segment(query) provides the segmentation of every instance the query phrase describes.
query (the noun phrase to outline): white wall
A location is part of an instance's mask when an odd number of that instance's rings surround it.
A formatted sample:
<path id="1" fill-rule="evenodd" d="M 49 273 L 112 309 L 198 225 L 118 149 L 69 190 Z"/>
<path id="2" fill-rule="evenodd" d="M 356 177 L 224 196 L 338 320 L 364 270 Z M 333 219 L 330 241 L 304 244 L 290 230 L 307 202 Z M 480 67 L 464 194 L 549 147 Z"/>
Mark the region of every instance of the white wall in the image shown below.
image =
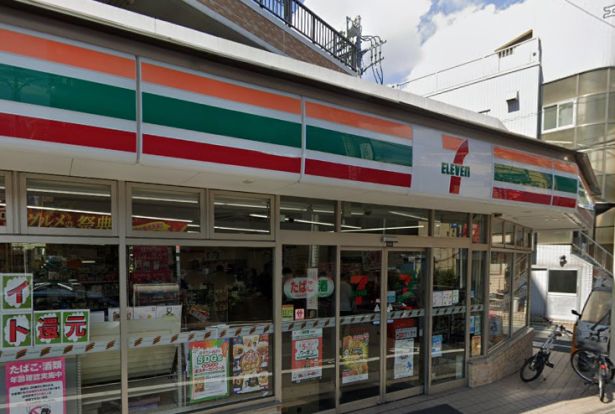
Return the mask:
<path id="1" fill-rule="evenodd" d="M 591 264 L 570 253 L 570 245 L 539 245 L 537 247 L 537 262 L 534 267 L 558 270 L 578 270 L 577 295 L 548 293 L 548 271 L 540 270 L 533 270 L 531 277 L 532 281 L 531 314 L 544 316 L 550 319 L 575 321 L 575 316 L 571 314 L 571 308 L 580 311 L 592 288 L 592 277 L 593 269 Z M 560 258 L 562 254 L 566 256 L 567 263 L 564 267 L 560 266 Z"/>
<path id="2" fill-rule="evenodd" d="M 511 55 L 500 57 L 495 54 L 411 81 L 407 85 L 404 90 L 477 112 L 489 111 L 485 114 L 500 119 L 509 130 L 536 138 L 538 133 L 539 99 L 541 80 L 539 43 L 536 38 L 513 47 Z M 518 94 L 519 109 L 509 113 L 507 101 L 512 95 Z"/>

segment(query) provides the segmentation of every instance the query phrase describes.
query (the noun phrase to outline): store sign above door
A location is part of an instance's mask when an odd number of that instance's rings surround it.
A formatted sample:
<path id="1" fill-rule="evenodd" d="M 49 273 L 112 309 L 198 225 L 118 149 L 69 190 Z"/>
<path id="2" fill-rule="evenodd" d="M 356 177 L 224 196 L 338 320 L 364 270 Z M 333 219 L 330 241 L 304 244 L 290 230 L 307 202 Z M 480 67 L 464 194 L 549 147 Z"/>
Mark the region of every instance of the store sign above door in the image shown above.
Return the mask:
<path id="1" fill-rule="evenodd" d="M 321 298 L 330 296 L 334 290 L 334 282 L 329 278 L 325 277 L 321 277 L 317 280 L 305 277 L 296 277 L 287 280 L 283 287 L 285 296 L 290 299 L 305 299 L 317 296 Z"/>

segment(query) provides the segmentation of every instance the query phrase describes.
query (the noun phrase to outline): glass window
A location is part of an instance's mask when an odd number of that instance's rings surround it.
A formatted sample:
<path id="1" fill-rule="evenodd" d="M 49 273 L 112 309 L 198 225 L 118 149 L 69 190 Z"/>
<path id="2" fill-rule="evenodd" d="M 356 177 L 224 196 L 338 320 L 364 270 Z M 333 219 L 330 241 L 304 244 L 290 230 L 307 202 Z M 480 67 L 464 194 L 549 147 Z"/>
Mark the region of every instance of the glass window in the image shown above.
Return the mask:
<path id="1" fill-rule="evenodd" d="M 547 105 L 573 98 L 577 96 L 577 75 L 546 84 L 543 87 L 543 101 L 545 105 Z"/>
<path id="2" fill-rule="evenodd" d="M 214 193 L 214 233 L 221 234 L 223 233 L 232 234 L 258 235 L 262 236 L 271 234 L 271 199 L 268 197 L 263 197 L 223 193 Z"/>
<path id="3" fill-rule="evenodd" d="M 604 137 L 605 127 L 603 123 L 596 125 L 591 125 L 577 128 L 577 148 L 582 149 L 591 148 L 604 141 Z"/>
<path id="4" fill-rule="evenodd" d="M 581 320 L 593 323 L 599 322 L 610 312 L 612 296 L 610 291 L 593 290 L 590 294 L 582 311 L 582 315 Z"/>
<path id="5" fill-rule="evenodd" d="M 320 231 L 331 232 L 335 231 L 336 219 L 336 201 L 291 197 L 282 196 L 280 200 L 280 229 L 285 230 L 314 231 Z"/>
<path id="6" fill-rule="evenodd" d="M 132 213 L 132 231 L 147 231 L 177 233 L 200 233 L 201 227 L 200 191 L 180 191 L 170 190 L 153 187 L 146 187 L 132 186 L 131 191 Z"/>
<path id="7" fill-rule="evenodd" d="M 472 243 L 487 243 L 486 233 L 487 229 L 487 216 L 478 214 L 472 214 Z"/>
<path id="8" fill-rule="evenodd" d="M 434 234 L 435 237 L 448 237 L 459 238 L 468 237 L 468 214 L 464 213 L 460 213 L 440 211 L 435 211 Z"/>
<path id="9" fill-rule="evenodd" d="M 604 92 L 607 88 L 607 69 L 600 69 L 602 70 L 597 70 L 580 74 L 579 77 L 579 95 L 592 94 L 590 93 Z"/>
<path id="10" fill-rule="evenodd" d="M 2 322 L 4 337 L 0 347 L 4 358 L 13 350 L 14 359 L 0 364 L 0 369 L 7 374 L 0 377 L 0 386 L 5 392 L 0 393 L 0 405 L 6 407 L 8 394 L 24 383 L 23 375 L 32 375 L 30 382 L 42 387 L 50 387 L 62 380 L 63 386 L 58 401 L 42 400 L 40 405 L 49 408 L 48 412 L 87 413 L 105 412 L 120 413 L 120 323 L 111 317 L 113 310 L 119 306 L 118 251 L 117 246 L 106 246 L 28 243 L 0 244 L 0 272 L 11 274 L 1 276 L 4 293 Z M 31 404 L 10 409 L 19 412 L 33 412 Z M 34 385 L 28 385 L 29 390 L 33 391 Z M 104 399 L 99 393 L 104 389 Z"/>
<path id="11" fill-rule="evenodd" d="M 577 270 L 549 270 L 549 286 L 548 293 L 568 293 L 577 294 Z"/>
<path id="12" fill-rule="evenodd" d="M 27 194 L 27 225 L 32 228 L 71 228 L 89 230 L 112 230 L 112 212 L 111 185 L 86 182 L 75 182 L 34 178 L 26 178 Z"/>
<path id="13" fill-rule="evenodd" d="M 381 333 L 380 318 L 383 310 L 380 301 L 382 273 L 381 274 L 382 255 L 381 251 L 342 251 L 340 266 L 340 332 L 341 336 L 340 361 L 341 402 L 345 403 L 380 395 L 380 349 L 380 337 Z"/>
<path id="14" fill-rule="evenodd" d="M 434 277 L 432 297 L 433 314 L 432 353 L 432 383 L 441 383 L 456 379 L 465 378 L 465 343 L 466 321 L 467 253 L 467 249 L 445 248 L 437 248 L 433 250 L 434 270 Z"/>
<path id="15" fill-rule="evenodd" d="M 533 232 L 532 230 L 528 230 L 526 231 L 525 244 L 526 242 L 525 247 L 528 248 L 532 248 L 533 246 Z"/>
<path id="16" fill-rule="evenodd" d="M 322 362 L 335 360 L 335 306 L 336 248 L 331 246 L 287 246 L 283 246 L 282 259 L 283 265 L 282 276 L 282 309 L 283 331 L 282 337 L 283 373 L 282 379 L 284 399 L 284 412 L 317 412 L 335 408 L 335 391 L 336 377 L 334 364 Z M 308 319 L 319 326 L 309 328 L 292 322 Z M 345 294 L 352 291 L 352 287 L 345 281 L 341 291 Z"/>
<path id="17" fill-rule="evenodd" d="M 2 226 L 6 226 L 7 224 L 7 219 L 6 214 L 7 209 L 6 202 L 6 193 L 5 176 L 1 175 L 0 176 L 0 227 Z"/>
<path id="18" fill-rule="evenodd" d="M 347 202 L 342 202 L 342 216 L 341 231 L 351 233 L 366 233 L 428 236 L 429 211 L 427 210 L 406 208 Z"/>
<path id="19" fill-rule="evenodd" d="M 578 125 L 593 123 L 604 123 L 606 114 L 606 94 L 597 94 L 599 95 L 594 95 L 578 98 L 577 105 L 577 123 Z M 572 122 L 572 118 L 570 118 L 570 125 Z"/>
<path id="20" fill-rule="evenodd" d="M 566 148 L 572 149 L 574 146 L 574 134 L 575 130 L 572 128 L 560 130 L 554 132 L 544 133 L 542 135 L 542 139 L 546 142 Z"/>
<path id="21" fill-rule="evenodd" d="M 557 128 L 557 104 L 552 106 L 542 108 L 544 113 L 543 124 L 543 130 L 548 130 Z"/>
<path id="22" fill-rule="evenodd" d="M 574 102 L 567 102 L 558 105 L 558 127 L 562 127 L 569 126 L 573 124 L 573 116 Z"/>
<path id="23" fill-rule="evenodd" d="M 489 348 L 510 337 L 510 316 L 511 294 L 511 282 L 513 258 L 513 253 L 492 252 L 489 276 L 489 308 L 488 312 L 489 324 Z"/>
<path id="24" fill-rule="evenodd" d="M 611 122 L 615 122 L 615 92 L 611 92 L 609 97 L 609 101 L 608 120 Z M 614 72 L 612 76 L 614 76 L 615 78 L 615 74 Z"/>
<path id="25" fill-rule="evenodd" d="M 615 174 L 605 175 L 606 179 L 604 197 L 607 201 L 614 202 L 615 200 Z"/>
<path id="26" fill-rule="evenodd" d="M 470 292 L 471 315 L 470 318 L 470 355 L 474 357 L 482 355 L 482 341 L 483 333 L 482 333 L 485 304 L 484 296 L 486 261 L 487 253 L 476 251 L 472 253 L 472 270 Z"/>
<path id="27" fill-rule="evenodd" d="M 491 239 L 491 243 L 495 245 L 504 245 L 503 226 L 503 220 L 495 217 L 492 217 Z"/>
<path id="28" fill-rule="evenodd" d="M 520 247 L 525 247 L 524 239 L 525 235 L 525 229 L 521 226 L 516 224 L 515 229 L 515 246 Z"/>
<path id="29" fill-rule="evenodd" d="M 192 407 L 200 403 L 206 408 L 272 395 L 273 344 L 272 333 L 272 248 L 229 247 L 128 246 L 129 337 L 140 338 L 132 347 L 128 362 L 130 411 L 145 407 L 150 412 L 168 412 L 181 407 Z"/>
<path id="30" fill-rule="evenodd" d="M 515 266 L 512 283 L 513 287 L 512 310 L 512 333 L 514 333 L 526 326 L 527 314 L 527 306 L 529 294 L 529 255 L 524 253 L 520 254 L 515 254 Z"/>
<path id="31" fill-rule="evenodd" d="M 514 227 L 515 227 L 513 223 L 505 221 L 504 224 L 504 243 L 508 246 L 513 246 L 514 244 Z"/>
<path id="32" fill-rule="evenodd" d="M 386 392 L 394 392 L 422 385 L 424 376 L 423 371 L 424 350 L 423 343 L 425 298 L 424 291 L 426 272 L 426 257 L 424 252 L 409 252 L 389 251 L 388 256 L 387 283 L 387 343 L 386 347 L 387 351 L 386 367 L 387 375 Z"/>

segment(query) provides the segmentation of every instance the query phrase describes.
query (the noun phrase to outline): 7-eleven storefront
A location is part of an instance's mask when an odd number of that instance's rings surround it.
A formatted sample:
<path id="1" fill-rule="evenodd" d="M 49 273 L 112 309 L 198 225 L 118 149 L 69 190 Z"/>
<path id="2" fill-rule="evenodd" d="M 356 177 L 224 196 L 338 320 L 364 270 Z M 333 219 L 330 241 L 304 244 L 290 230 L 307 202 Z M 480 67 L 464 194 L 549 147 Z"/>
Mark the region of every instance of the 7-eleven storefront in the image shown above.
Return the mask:
<path id="1" fill-rule="evenodd" d="M 0 29 L 0 266 L 2 293 L 0 405 L 8 413 L 37 412 L 65 413 L 192 412 L 238 410 L 301 412 L 344 412 L 394 399 L 487 382 L 514 369 L 532 347 L 528 324 L 530 254 L 534 229 L 579 227 L 579 194 L 593 176 L 571 151 L 520 138 L 477 121 L 466 121 L 435 102 L 430 110 L 403 94 L 393 103 L 389 89 L 366 87 L 358 80 L 313 70 L 291 71 L 293 62 L 282 60 L 275 66 L 260 66 L 258 50 L 221 62 L 204 38 L 178 53 L 161 41 L 153 45 L 71 24 L 3 8 Z M 486 379 L 479 370 L 499 371 Z M 517 359 L 501 361 L 512 350 Z"/>

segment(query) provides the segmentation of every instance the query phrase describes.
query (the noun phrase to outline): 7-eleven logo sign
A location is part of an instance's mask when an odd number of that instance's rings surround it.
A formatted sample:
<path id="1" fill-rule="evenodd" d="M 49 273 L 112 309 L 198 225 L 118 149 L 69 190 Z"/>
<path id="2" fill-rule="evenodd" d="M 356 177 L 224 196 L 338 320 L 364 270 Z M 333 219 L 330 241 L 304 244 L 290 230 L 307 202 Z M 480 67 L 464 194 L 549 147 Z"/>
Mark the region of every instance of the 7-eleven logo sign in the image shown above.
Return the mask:
<path id="1" fill-rule="evenodd" d="M 464 177 L 470 177 L 470 167 L 463 165 L 465 158 L 469 153 L 469 140 L 451 136 L 443 135 L 442 138 L 442 147 L 447 150 L 452 151 L 454 155 L 452 162 L 441 162 L 441 174 L 450 176 L 449 194 L 460 194 L 461 179 Z"/>

